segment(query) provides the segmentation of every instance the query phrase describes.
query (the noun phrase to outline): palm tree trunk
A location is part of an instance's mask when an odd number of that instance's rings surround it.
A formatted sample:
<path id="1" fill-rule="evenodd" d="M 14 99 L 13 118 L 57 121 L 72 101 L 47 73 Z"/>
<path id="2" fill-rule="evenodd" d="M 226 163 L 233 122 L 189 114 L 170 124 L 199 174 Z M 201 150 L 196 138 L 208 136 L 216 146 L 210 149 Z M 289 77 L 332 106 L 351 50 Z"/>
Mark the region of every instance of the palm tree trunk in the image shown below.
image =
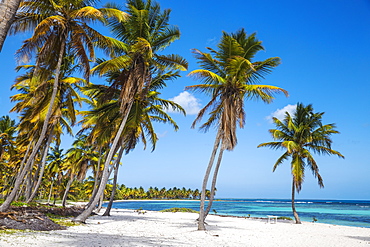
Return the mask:
<path id="1" fill-rule="evenodd" d="M 100 185 L 101 175 L 99 170 L 97 170 L 95 174 L 93 188 L 93 190 L 89 199 L 89 201 L 85 206 L 85 208 L 88 208 L 92 203 L 96 195 L 98 188 L 99 183 Z"/>
<path id="2" fill-rule="evenodd" d="M 32 169 L 33 165 L 29 167 L 31 168 L 26 176 L 26 180 L 25 181 L 26 187 L 24 197 L 27 202 L 30 197 L 32 192 Z"/>
<path id="3" fill-rule="evenodd" d="M 16 13 L 19 7 L 21 0 L 2 0 L 0 6 L 0 15 L 1 19 L 0 20 L 0 51 L 1 51 L 5 40 L 9 29 L 14 19 Z"/>
<path id="4" fill-rule="evenodd" d="M 57 205 L 56 204 L 57 197 L 57 193 L 54 193 L 53 196 L 53 200 L 54 198 L 53 202 L 53 206 Z"/>
<path id="5" fill-rule="evenodd" d="M 74 181 L 74 176 L 72 175 L 66 186 L 66 187 L 63 197 L 62 202 L 62 206 L 64 207 L 66 206 L 66 202 L 69 191 L 73 181 Z"/>
<path id="6" fill-rule="evenodd" d="M 45 168 L 46 162 L 46 160 L 48 152 L 52 138 L 52 134 L 50 134 L 48 138 L 47 144 L 44 151 L 43 157 L 41 162 L 41 166 L 37 183 L 35 186 L 34 190 L 30 197 L 27 201 L 27 203 L 31 202 L 36 195 L 41 184 Z"/>
<path id="7" fill-rule="evenodd" d="M 98 168 L 96 174 L 96 179 L 94 180 L 93 191 L 90 198 L 89 203 L 84 207 L 87 208 L 92 204 L 92 203 L 95 197 L 99 187 L 102 175 L 102 172 L 100 172 L 100 166 L 102 157 L 100 155 L 98 163 Z M 108 179 L 111 175 L 112 169 L 108 170 Z M 118 149 L 114 152 L 116 153 L 118 150 Z M 106 156 L 108 156 L 108 153 L 106 153 Z M 114 165 L 111 166 L 114 167 Z"/>
<path id="8" fill-rule="evenodd" d="M 99 181 L 101 180 L 101 175 L 100 168 L 102 157 L 101 151 L 100 153 L 99 151 L 100 156 L 99 157 L 97 168 L 95 174 L 93 187 L 93 191 L 92 191 L 88 204 L 84 207 L 87 208 L 92 204 L 92 203 L 96 195 L 98 188 Z"/>
<path id="9" fill-rule="evenodd" d="M 27 147 L 27 149 L 24 157 L 21 162 L 19 170 L 20 171 L 24 169 L 25 161 L 26 161 L 25 157 L 28 157 L 28 155 L 31 149 L 31 145 L 33 149 L 34 147 L 34 145 L 32 145 L 33 141 L 34 140 L 32 140 Z M 20 174 L 20 172 L 18 172 L 18 173 L 15 180 L 17 179 Z M 14 183 L 16 182 L 14 181 L 13 181 Z"/>
<path id="10" fill-rule="evenodd" d="M 22 183 L 19 190 L 18 191 L 18 192 L 15 197 L 14 201 L 19 201 L 19 199 L 21 196 L 23 192 L 25 185 L 24 187 L 24 183 Z"/>
<path id="11" fill-rule="evenodd" d="M 54 180 L 52 180 L 52 181 L 49 193 L 48 200 L 47 199 L 47 204 L 50 204 L 50 201 L 52 194 L 54 182 Z"/>
<path id="12" fill-rule="evenodd" d="M 53 86 L 52 96 L 51 97 L 49 106 L 48 111 L 45 118 L 40 136 L 28 159 L 24 168 L 20 173 L 16 180 L 14 187 L 12 191 L 0 207 L 0 212 L 3 212 L 7 210 L 14 199 L 19 188 L 22 182 L 25 175 L 33 161 L 41 145 L 44 140 L 47 129 L 52 112 L 53 107 L 55 99 L 57 95 L 59 83 L 59 78 L 65 46 L 65 42 L 62 42 L 55 73 L 55 78 Z M 24 157 L 25 160 L 28 157 Z"/>
<path id="13" fill-rule="evenodd" d="M 198 222 L 198 230 L 206 230 L 204 221 L 205 219 L 205 211 L 204 211 L 206 195 L 206 190 L 209 177 L 214 161 L 220 142 L 221 134 L 221 130 L 219 129 L 217 134 L 216 137 L 213 150 L 210 159 L 203 181 L 202 188 L 200 203 L 200 208 Z"/>
<path id="14" fill-rule="evenodd" d="M 104 198 L 104 193 L 100 196 L 98 206 L 96 210 L 96 213 L 99 213 L 102 207 L 103 202 Z"/>
<path id="15" fill-rule="evenodd" d="M 295 184 L 294 179 L 293 177 L 292 190 L 292 208 L 293 214 L 295 218 L 296 222 L 296 224 L 301 224 L 301 222 L 297 212 L 296 211 L 294 202 L 295 200 Z"/>
<path id="16" fill-rule="evenodd" d="M 99 199 L 98 206 L 96 208 L 95 213 L 99 213 L 102 207 L 102 206 L 104 199 L 105 195 L 104 192 L 106 188 L 107 182 L 104 189 L 104 190 Z M 114 162 L 113 166 L 112 164 L 110 168 L 108 171 L 108 178 L 110 177 L 113 170 L 114 170 L 115 164 Z M 117 152 L 116 150 L 115 154 Z"/>
<path id="17" fill-rule="evenodd" d="M 94 209 L 100 198 L 103 194 L 109 177 L 108 169 L 111 161 L 113 158 L 114 154 L 117 150 L 116 149 L 119 141 L 123 132 L 129 113 L 130 110 L 133 103 L 133 99 L 129 104 L 126 110 L 126 111 L 123 112 L 124 116 L 114 139 L 112 145 L 105 162 L 102 177 L 100 183 L 99 188 L 93 201 L 91 205 L 88 207 L 79 215 L 74 219 L 71 221 L 78 222 L 85 222 L 85 221 L 89 215 L 90 216 Z"/>
<path id="18" fill-rule="evenodd" d="M 114 199 L 115 193 L 116 193 L 117 181 L 118 176 L 119 164 L 124 150 L 125 149 L 121 148 L 119 153 L 117 161 L 116 161 L 114 174 L 113 185 L 112 191 L 109 202 L 107 206 L 106 210 L 103 215 L 104 216 L 110 216 L 110 210 L 111 210 Z"/>
<path id="19" fill-rule="evenodd" d="M 222 159 L 223 153 L 225 149 L 224 148 L 222 144 L 220 151 L 219 150 L 218 160 L 214 171 L 211 188 L 209 202 L 206 209 L 204 219 L 208 216 L 209 213 L 213 203 L 215 192 L 216 185 L 218 173 Z"/>

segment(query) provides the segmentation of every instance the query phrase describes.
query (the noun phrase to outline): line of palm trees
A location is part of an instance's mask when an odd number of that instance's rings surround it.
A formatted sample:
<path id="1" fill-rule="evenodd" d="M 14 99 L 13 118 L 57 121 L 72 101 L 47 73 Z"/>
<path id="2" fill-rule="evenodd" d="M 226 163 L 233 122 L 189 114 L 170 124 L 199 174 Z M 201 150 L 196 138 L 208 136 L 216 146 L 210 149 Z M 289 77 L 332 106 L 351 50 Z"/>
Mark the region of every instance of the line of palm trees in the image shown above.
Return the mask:
<path id="1" fill-rule="evenodd" d="M 115 3 L 106 4 L 103 8 L 96 8 L 96 0 L 31 0 L 21 2 L 8 30 L 2 31 L 2 25 L 6 19 L 0 23 L 0 35 L 32 32 L 32 36 L 26 40 L 16 53 L 17 61 L 29 61 L 30 65 L 19 66 L 16 70 L 24 72 L 16 80 L 13 89 L 19 92 L 10 99 L 16 103 L 12 110 L 21 116 L 17 126 L 7 116 L 2 119 L 10 125 L 1 138 L 2 178 L 8 183 L 0 188 L 6 199 L 0 207 L 0 211 L 7 211 L 12 201 L 22 197 L 29 203 L 38 195 L 46 177 L 51 191 L 62 183 L 62 177 L 67 180 L 62 198 L 64 204 L 75 183 L 84 181 L 89 171 L 93 178 L 89 201 L 84 211 L 73 221 L 84 222 L 104 196 L 109 179 L 113 174 L 111 200 L 117 192 L 117 176 L 121 160 L 126 155 L 140 142 L 151 145 L 153 152 L 158 139 L 152 122 L 168 123 L 177 130 L 178 126 L 166 111 L 170 109 L 186 114 L 184 109 L 173 101 L 162 99 L 160 93 L 168 81 L 177 79 L 188 67 L 187 60 L 176 54 L 164 55 L 164 50 L 181 37 L 178 27 L 169 24 L 170 10 L 162 10 L 159 4 L 150 0 L 127 0 L 124 11 Z M 188 86 L 187 90 L 203 93 L 211 99 L 201 110 L 193 123 L 194 128 L 208 113 L 208 118 L 199 128 L 205 132 L 214 127 L 217 131 L 214 146 L 202 185 L 198 230 L 205 230 L 205 219 L 210 210 L 214 197 L 218 173 L 225 150 L 232 151 L 237 144 L 236 129 L 245 127 L 245 100 L 261 100 L 266 103 L 271 103 L 277 93 L 289 94 L 280 87 L 258 84 L 280 64 L 280 57 L 274 57 L 259 61 L 255 60 L 257 53 L 265 49 L 254 33 L 249 36 L 243 28 L 234 33 L 223 33 L 216 49 L 209 48 L 207 53 L 194 48 L 193 53 L 201 68 L 190 72 L 189 76 L 201 81 L 198 85 Z M 316 140 L 310 133 L 306 139 L 306 150 L 312 148 L 320 154 L 341 154 L 330 149 L 330 134 L 338 133 L 333 129 L 326 133 L 317 131 L 326 137 Z M 300 157 L 309 161 L 300 163 L 301 175 L 308 164 L 320 181 L 316 164 L 305 152 L 301 152 L 284 142 L 280 146 L 289 149 L 279 164 L 290 155 L 296 160 Z M 72 127 L 79 121 L 81 127 L 72 146 L 64 158 L 59 148 L 62 135 L 66 132 L 72 134 Z M 112 37 L 106 36 L 92 27 L 97 21 L 109 30 Z M 90 81 L 92 75 L 106 78 L 106 84 L 95 84 Z M 292 172 L 295 188 L 299 191 L 301 184 L 297 174 Z M 104 53 L 106 57 L 96 58 L 97 48 Z M 88 105 L 88 110 L 78 111 L 76 106 Z M 318 117 L 316 125 L 307 127 L 308 133 L 322 121 Z M 292 122 L 308 118 L 312 111 L 304 111 L 307 117 L 296 119 Z M 204 204 L 208 194 L 210 202 L 206 209 Z M 211 176 L 211 189 L 206 190 Z M 291 130 L 293 136 L 298 127 Z M 0 7 L 0 14 L 4 7 L 3 3 Z M 312 142 L 320 147 L 316 150 Z M 76 77 L 81 72 L 83 78 Z M 300 140 L 298 145 L 304 145 Z"/>
<path id="2" fill-rule="evenodd" d="M 73 147 L 65 151 L 57 146 L 51 147 L 47 156 L 43 175 L 40 181 L 31 181 L 31 186 L 38 193 L 30 200 L 29 189 L 25 185 L 19 193 L 19 199 L 28 201 L 45 199 L 50 203 L 61 199 L 63 207 L 66 205 L 67 195 L 69 200 L 88 200 L 95 186 L 94 185 L 95 180 L 94 176 L 87 176 L 87 170 L 95 168 L 91 165 L 97 162 L 99 154 L 92 149 L 88 150 L 84 144 L 85 140 L 81 137 L 73 143 Z M 151 187 L 145 191 L 142 187 L 138 188 L 129 188 L 124 185 L 115 184 L 116 192 L 112 194 L 113 186 L 113 182 L 111 178 L 105 187 L 104 196 L 105 199 L 109 199 L 113 196 L 115 200 L 140 199 L 200 199 L 200 193 L 198 189 L 174 188 L 165 188 Z M 0 120 L 1 161 L 0 166 L 1 175 L 0 180 L 0 186 L 1 190 L 0 199 L 4 199 L 7 191 L 12 188 L 9 178 L 13 177 L 17 174 L 7 161 L 16 149 L 15 136 L 17 126 L 15 120 L 11 120 L 8 116 L 2 116 Z M 210 191 L 206 190 L 206 198 L 210 198 Z"/>
<path id="3" fill-rule="evenodd" d="M 26 186 L 25 199 L 30 202 L 36 194 L 45 171 L 47 155 L 51 145 L 59 146 L 61 136 L 64 132 L 71 133 L 71 127 L 77 123 L 77 113 L 81 115 L 81 129 L 74 144 L 68 155 L 68 161 L 62 164 L 55 162 L 54 174 L 56 183 L 59 175 L 56 170 L 62 166 L 68 167 L 69 182 L 67 188 L 76 180 L 80 180 L 86 176 L 87 170 L 92 170 L 96 181 L 89 205 L 83 214 L 75 221 L 84 221 L 91 213 L 97 202 L 102 196 L 109 177 L 113 170 L 118 171 L 121 156 L 134 149 L 139 141 L 150 144 L 154 150 L 157 139 L 152 122 L 170 123 L 177 130 L 178 126 L 166 112 L 168 108 L 185 113 L 179 104 L 160 98 L 160 90 L 166 86 L 167 81 L 177 79 L 180 71 L 188 69 L 186 60 L 176 54 L 164 55 L 163 50 L 180 37 L 179 29 L 169 24 L 170 10 L 161 10 L 159 4 L 151 1 L 132 0 L 127 2 L 127 8 L 124 12 L 114 4 L 108 4 L 102 8 L 94 8 L 95 1 L 84 0 L 70 1 L 66 0 L 58 1 L 22 1 L 9 31 L 9 35 L 31 31 L 32 35 L 15 54 L 19 61 L 32 61 L 33 65 L 22 66 L 16 69 L 26 71 L 17 80 L 13 88 L 20 92 L 12 97 L 16 104 L 12 111 L 19 113 L 20 119 L 17 129 L 16 146 L 19 153 L 8 165 L 17 171 L 6 194 L 6 200 L 0 207 L 0 211 L 6 211 L 13 200 L 19 197 L 21 189 Z M 99 21 L 110 30 L 114 38 L 103 35 L 89 25 Z M 92 73 L 106 78 L 108 86 L 92 84 L 90 78 Z M 89 111 L 76 112 L 75 106 L 85 101 L 89 106 Z M 106 54 L 106 58 L 96 59 L 95 49 L 100 49 Z M 82 72 L 84 79 L 75 77 L 78 72 Z M 95 62 L 94 69 L 90 68 L 90 62 Z"/>
<path id="4" fill-rule="evenodd" d="M 160 189 L 156 187 L 150 187 L 145 191 L 143 187 L 135 188 L 129 188 L 124 185 L 120 185 L 117 189 L 118 189 L 118 193 L 116 195 L 115 200 L 130 199 L 193 199 L 195 200 L 200 199 L 200 191 L 197 189 L 193 190 L 189 188 L 187 190 L 185 187 L 179 188 L 175 187 L 167 189 L 164 187 Z M 210 198 L 210 190 L 206 190 L 206 198 Z"/>

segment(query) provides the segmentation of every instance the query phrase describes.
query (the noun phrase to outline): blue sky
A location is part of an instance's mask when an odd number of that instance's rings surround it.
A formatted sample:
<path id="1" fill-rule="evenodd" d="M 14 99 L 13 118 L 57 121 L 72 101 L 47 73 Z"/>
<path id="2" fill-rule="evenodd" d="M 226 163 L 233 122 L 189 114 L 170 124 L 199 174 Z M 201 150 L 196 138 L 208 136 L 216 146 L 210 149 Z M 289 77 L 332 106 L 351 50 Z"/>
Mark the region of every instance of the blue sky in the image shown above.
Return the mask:
<path id="1" fill-rule="evenodd" d="M 249 33 L 257 32 L 257 39 L 262 40 L 266 50 L 258 55 L 259 60 L 276 56 L 282 58 L 282 63 L 261 84 L 280 86 L 290 92 L 289 98 L 279 94 L 273 103 L 265 104 L 261 102 L 249 101 L 245 103 L 247 118 L 245 129 L 238 129 L 238 144 L 233 152 L 225 152 L 219 175 L 217 186 L 217 197 L 252 198 L 290 198 L 291 190 L 290 163 L 284 163 L 272 174 L 272 166 L 283 151 L 275 151 L 264 148 L 257 149 L 258 144 L 272 140 L 267 130 L 275 126 L 267 119 L 275 112 L 295 103 L 312 104 L 316 112 L 325 112 L 323 123 L 335 123 L 341 134 L 333 136 L 333 149 L 340 151 L 347 158 L 343 160 L 336 157 L 316 157 L 325 186 L 322 190 L 308 170 L 302 190 L 298 197 L 302 199 L 370 199 L 370 162 L 367 156 L 370 152 L 368 140 L 370 136 L 370 78 L 369 74 L 370 40 L 370 1 L 362 0 L 347 1 L 343 0 L 279 1 L 268 0 L 254 1 L 184 1 L 160 0 L 161 7 L 172 9 L 170 24 L 179 26 L 182 36 L 165 53 L 178 53 L 189 61 L 189 71 L 199 68 L 191 53 L 191 49 L 196 48 L 205 52 L 205 47 L 215 47 L 223 31 L 230 32 L 243 28 Z M 176 132 L 168 125 L 155 125 L 159 138 L 156 150 L 152 154 L 149 149 L 144 151 L 140 145 L 131 153 L 122 159 L 119 182 L 131 187 L 181 187 L 200 188 L 204 174 L 213 145 L 215 134 L 213 129 L 206 134 L 190 128 L 197 109 L 205 105 L 210 100 L 202 95 L 184 93 L 184 87 L 198 83 L 184 73 L 178 80 L 170 83 L 162 93 L 163 98 L 181 99 L 185 107 L 188 103 L 188 115 L 171 114 L 180 126 L 180 130 Z M 16 75 L 14 68 L 16 64 L 13 54 L 27 35 L 8 38 L 0 55 L 0 65 L 2 89 L 0 93 L 0 115 L 7 115 L 12 105 L 9 101 L 9 96 L 17 93 L 9 89 Z M 94 78 L 95 82 L 101 82 L 101 79 Z M 66 150 L 70 141 L 67 137 Z"/>

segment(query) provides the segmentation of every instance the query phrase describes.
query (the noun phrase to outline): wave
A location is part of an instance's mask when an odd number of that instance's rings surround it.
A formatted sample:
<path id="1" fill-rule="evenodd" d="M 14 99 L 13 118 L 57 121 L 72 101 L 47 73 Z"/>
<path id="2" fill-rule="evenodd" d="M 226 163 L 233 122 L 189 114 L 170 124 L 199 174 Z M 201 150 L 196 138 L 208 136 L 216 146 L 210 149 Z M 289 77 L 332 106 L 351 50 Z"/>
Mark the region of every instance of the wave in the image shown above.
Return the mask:
<path id="1" fill-rule="evenodd" d="M 252 201 L 246 201 L 249 202 L 266 203 L 273 203 L 286 204 L 290 204 L 291 202 L 290 200 L 286 201 L 277 201 L 261 200 L 256 200 Z M 310 202 L 300 201 L 295 201 L 296 204 L 311 204 L 315 202 L 308 201 Z"/>

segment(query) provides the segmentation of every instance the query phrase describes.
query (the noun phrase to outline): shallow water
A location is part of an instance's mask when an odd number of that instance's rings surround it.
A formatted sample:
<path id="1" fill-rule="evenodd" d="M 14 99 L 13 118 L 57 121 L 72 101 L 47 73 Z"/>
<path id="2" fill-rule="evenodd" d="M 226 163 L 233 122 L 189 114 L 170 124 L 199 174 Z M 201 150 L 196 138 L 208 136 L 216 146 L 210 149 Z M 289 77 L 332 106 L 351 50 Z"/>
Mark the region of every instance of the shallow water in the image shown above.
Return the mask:
<path id="1" fill-rule="evenodd" d="M 296 200 L 296 209 L 302 221 L 312 221 L 315 216 L 318 223 L 324 223 L 351 226 L 363 227 L 370 228 L 370 201 L 348 200 Z M 291 204 L 290 200 L 269 199 L 219 199 L 214 202 L 211 211 L 216 210 L 217 214 L 238 216 L 265 217 L 268 215 L 285 216 L 293 218 L 291 210 Z M 131 201 L 115 202 L 113 208 L 132 209 L 140 209 L 158 211 L 174 207 L 181 207 L 190 208 L 199 211 L 199 201 L 178 201 L 168 200 L 162 201 L 152 200 L 150 201 Z"/>

